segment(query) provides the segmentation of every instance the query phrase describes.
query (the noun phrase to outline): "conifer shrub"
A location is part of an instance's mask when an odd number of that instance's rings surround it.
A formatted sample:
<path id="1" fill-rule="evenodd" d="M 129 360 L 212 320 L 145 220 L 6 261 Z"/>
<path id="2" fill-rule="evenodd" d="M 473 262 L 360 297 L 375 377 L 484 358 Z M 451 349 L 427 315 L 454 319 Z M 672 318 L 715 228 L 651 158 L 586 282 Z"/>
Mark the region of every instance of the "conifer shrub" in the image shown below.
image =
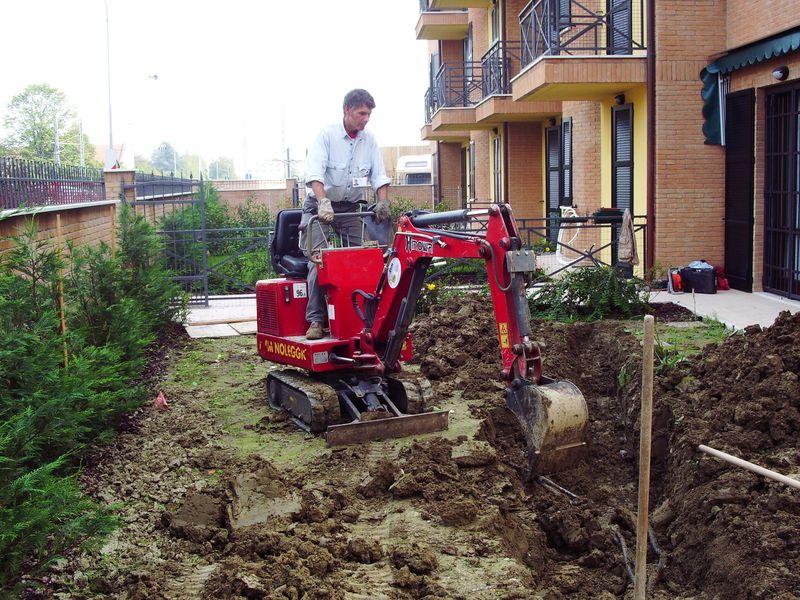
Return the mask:
<path id="1" fill-rule="evenodd" d="M 25 575 L 34 575 L 74 546 L 95 544 L 116 526 L 113 512 L 82 495 L 75 481 L 80 460 L 90 445 L 110 439 L 117 418 L 137 406 L 145 396 L 140 382 L 145 362 L 145 350 L 161 327 L 184 314 L 185 301 L 161 261 L 161 244 L 146 221 L 123 205 L 120 212 L 119 251 L 114 257 L 108 246 L 69 248 L 65 261 L 50 242 L 39 239 L 33 220 L 13 240 L 13 248 L 0 257 L 0 592 L 13 593 Z M 63 273 L 66 333 L 62 332 L 59 296 L 59 273 Z"/>

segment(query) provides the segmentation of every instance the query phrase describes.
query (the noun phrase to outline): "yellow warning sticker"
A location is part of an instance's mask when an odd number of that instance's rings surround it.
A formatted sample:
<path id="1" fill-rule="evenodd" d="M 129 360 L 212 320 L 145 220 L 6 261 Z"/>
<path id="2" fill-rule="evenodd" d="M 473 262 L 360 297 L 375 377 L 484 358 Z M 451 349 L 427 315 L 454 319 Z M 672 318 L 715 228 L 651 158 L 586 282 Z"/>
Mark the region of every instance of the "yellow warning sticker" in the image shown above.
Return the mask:
<path id="1" fill-rule="evenodd" d="M 502 321 L 499 325 L 499 332 L 500 344 L 501 348 L 505 349 L 510 347 L 509 339 L 508 334 L 508 324 Z"/>

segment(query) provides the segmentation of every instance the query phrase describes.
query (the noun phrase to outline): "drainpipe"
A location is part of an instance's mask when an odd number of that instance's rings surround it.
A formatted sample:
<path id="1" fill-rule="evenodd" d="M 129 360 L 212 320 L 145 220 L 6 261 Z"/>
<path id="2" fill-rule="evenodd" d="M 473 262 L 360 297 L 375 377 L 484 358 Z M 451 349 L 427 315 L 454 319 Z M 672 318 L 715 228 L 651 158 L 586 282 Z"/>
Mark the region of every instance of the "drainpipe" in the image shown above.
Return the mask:
<path id="1" fill-rule="evenodd" d="M 509 185 L 509 144 L 508 137 L 509 123 L 504 121 L 503 136 L 503 198 L 505 203 L 510 204 L 509 191 L 508 187 Z"/>
<path id="2" fill-rule="evenodd" d="M 646 68 L 647 90 L 647 213 L 646 235 L 645 274 L 650 273 L 654 264 L 656 215 L 655 208 L 656 182 L 656 44 L 655 9 L 655 0 L 647 0 L 647 59 Z"/>

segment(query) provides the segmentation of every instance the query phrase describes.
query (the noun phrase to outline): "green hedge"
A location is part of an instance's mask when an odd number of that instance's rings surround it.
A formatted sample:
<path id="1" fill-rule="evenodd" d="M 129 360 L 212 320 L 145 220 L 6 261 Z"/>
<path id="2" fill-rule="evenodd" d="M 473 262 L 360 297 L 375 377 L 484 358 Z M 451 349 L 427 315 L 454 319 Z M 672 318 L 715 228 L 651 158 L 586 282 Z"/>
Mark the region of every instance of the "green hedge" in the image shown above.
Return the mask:
<path id="1" fill-rule="evenodd" d="M 145 351 L 159 328 L 182 316 L 186 305 L 161 262 L 161 244 L 146 221 L 123 205 L 120 212 L 119 251 L 115 257 L 107 245 L 64 249 L 68 260 L 63 260 L 52 244 L 38 239 L 35 222 L 30 220 L 22 233 L 13 239 L 13 248 L 0 257 L 0 591 L 12 594 L 24 575 L 35 575 L 70 547 L 96 543 L 115 527 L 116 519 L 110 511 L 82 495 L 75 480 L 80 459 L 90 445 L 111 438 L 116 418 L 138 405 L 145 395 L 140 382 L 145 364 Z M 66 336 L 62 334 L 59 296 L 59 273 L 63 273 Z"/>

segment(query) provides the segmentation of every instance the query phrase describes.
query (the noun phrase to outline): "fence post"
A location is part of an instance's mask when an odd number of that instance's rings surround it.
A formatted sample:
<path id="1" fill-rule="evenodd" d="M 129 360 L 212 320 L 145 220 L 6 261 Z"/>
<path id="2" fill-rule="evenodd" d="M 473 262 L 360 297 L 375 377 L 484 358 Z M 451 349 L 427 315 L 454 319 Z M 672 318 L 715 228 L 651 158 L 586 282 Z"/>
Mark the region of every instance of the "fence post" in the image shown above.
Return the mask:
<path id="1" fill-rule="evenodd" d="M 64 360 L 64 368 L 68 368 L 68 359 L 67 336 L 65 313 L 64 289 L 63 282 L 63 274 L 61 266 L 59 266 L 58 275 L 58 282 L 59 304 L 62 336 Z M 62 237 L 61 214 L 57 212 L 56 217 L 57 247 L 59 262 L 62 258 Z"/>
<path id="2" fill-rule="evenodd" d="M 110 245 L 112 258 L 115 258 L 116 254 L 116 205 L 109 205 L 110 229 Z"/>

